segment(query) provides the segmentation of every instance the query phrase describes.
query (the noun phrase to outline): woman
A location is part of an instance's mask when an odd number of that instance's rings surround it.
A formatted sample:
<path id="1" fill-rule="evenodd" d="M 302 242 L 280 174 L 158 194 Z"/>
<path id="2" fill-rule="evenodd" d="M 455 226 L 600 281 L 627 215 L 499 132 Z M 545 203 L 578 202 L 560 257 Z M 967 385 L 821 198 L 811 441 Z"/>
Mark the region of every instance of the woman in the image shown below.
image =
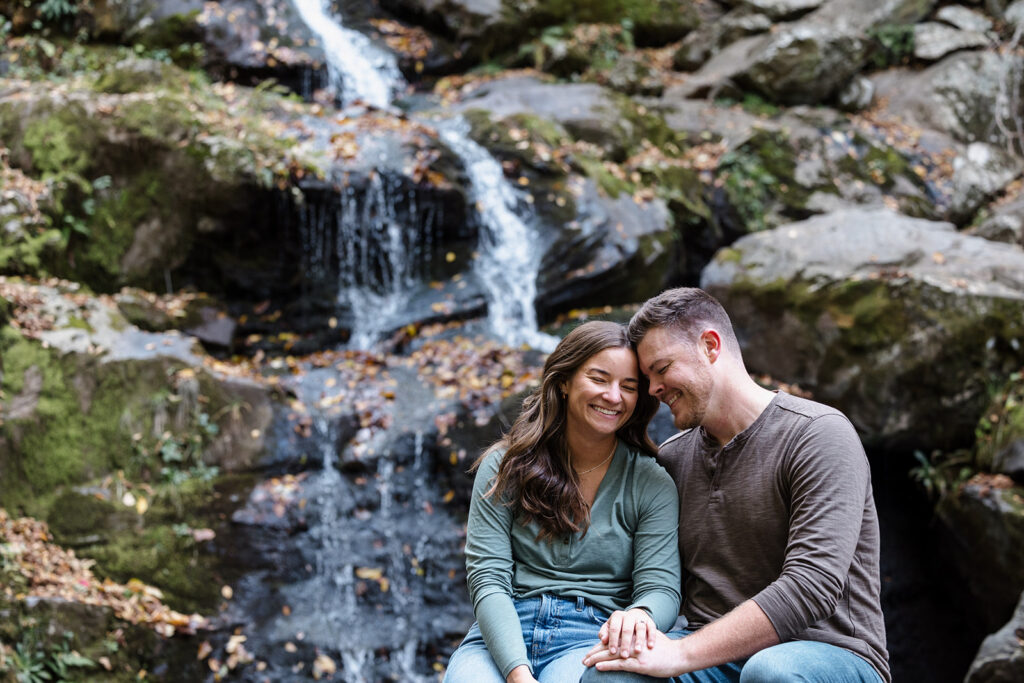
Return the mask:
<path id="1" fill-rule="evenodd" d="M 651 624 L 666 631 L 676 618 L 680 597 L 680 574 L 677 544 L 678 498 L 670 476 L 654 461 L 655 448 L 646 433 L 647 425 L 657 409 L 621 324 L 598 321 L 581 324 L 562 340 L 546 361 L 540 387 L 524 401 L 522 412 L 507 435 L 479 458 L 469 513 L 466 548 L 468 584 L 477 620 L 449 662 L 445 683 L 577 682 L 585 669 L 581 662 L 605 623 L 611 643 L 623 649 L 652 646 Z"/>

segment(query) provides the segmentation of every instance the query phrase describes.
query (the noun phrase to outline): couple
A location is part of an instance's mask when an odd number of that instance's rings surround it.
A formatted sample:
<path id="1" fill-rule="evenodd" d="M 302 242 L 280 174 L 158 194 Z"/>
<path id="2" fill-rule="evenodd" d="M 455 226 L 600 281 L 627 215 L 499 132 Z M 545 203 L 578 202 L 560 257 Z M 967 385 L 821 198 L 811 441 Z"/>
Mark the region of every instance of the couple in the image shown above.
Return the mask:
<path id="1" fill-rule="evenodd" d="M 480 458 L 470 508 L 466 547 L 468 581 L 477 621 L 449 662 L 445 683 L 583 682 L 637 682 L 673 678 L 679 682 L 824 681 L 886 683 L 890 681 L 879 593 L 878 530 L 866 456 L 852 425 L 840 412 L 817 403 L 761 388 L 747 375 L 729 318 L 719 302 L 698 288 L 668 290 L 643 305 L 626 328 L 611 322 L 586 322 L 566 336 L 546 361 L 541 386 L 527 398 L 510 432 Z M 645 431 L 659 403 L 667 403 L 679 432 L 656 450 Z M 671 630 L 678 611 L 682 628 Z"/>

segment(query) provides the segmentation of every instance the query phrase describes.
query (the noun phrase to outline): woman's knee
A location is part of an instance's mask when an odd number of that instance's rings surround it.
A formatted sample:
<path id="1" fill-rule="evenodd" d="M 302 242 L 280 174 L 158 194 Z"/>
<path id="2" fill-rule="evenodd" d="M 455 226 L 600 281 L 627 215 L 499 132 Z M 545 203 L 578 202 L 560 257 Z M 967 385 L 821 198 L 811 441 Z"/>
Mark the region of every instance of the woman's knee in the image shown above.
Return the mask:
<path id="1" fill-rule="evenodd" d="M 504 679 L 486 648 L 460 646 L 453 654 L 448 663 L 444 678 L 442 683 L 504 683 Z"/>

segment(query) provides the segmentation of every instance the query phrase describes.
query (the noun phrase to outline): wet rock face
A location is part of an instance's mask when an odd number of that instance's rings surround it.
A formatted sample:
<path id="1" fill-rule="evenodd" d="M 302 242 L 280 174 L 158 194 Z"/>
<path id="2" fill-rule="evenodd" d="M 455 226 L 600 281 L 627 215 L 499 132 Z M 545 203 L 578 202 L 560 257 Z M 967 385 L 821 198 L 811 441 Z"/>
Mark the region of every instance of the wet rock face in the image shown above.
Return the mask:
<path id="1" fill-rule="evenodd" d="M 965 678 L 965 683 L 1000 683 L 1021 680 L 1024 676 L 1024 647 L 1020 646 L 1021 634 L 1024 629 L 1024 596 L 1023 594 L 1012 617 L 1003 627 L 985 639 Z"/>
<path id="2" fill-rule="evenodd" d="M 1019 362 L 1024 285 L 1017 274 L 1024 271 L 1024 252 L 955 233 L 949 225 L 907 218 L 885 211 L 850 210 L 837 212 L 746 237 L 719 253 L 702 274 L 702 285 L 726 305 L 737 329 L 749 369 L 792 381 L 811 391 L 817 399 L 844 410 L 870 446 L 891 447 L 914 445 L 930 448 L 968 443 L 987 400 L 987 386 L 994 377 L 1005 377 Z"/>
<path id="3" fill-rule="evenodd" d="M 996 629 L 1007 619 L 1024 586 L 1024 490 L 1005 476 L 981 474 L 970 480 L 954 493 L 946 496 L 936 508 L 947 538 L 946 548 L 965 578 L 966 587 L 976 603 L 977 612 L 989 629 Z"/>

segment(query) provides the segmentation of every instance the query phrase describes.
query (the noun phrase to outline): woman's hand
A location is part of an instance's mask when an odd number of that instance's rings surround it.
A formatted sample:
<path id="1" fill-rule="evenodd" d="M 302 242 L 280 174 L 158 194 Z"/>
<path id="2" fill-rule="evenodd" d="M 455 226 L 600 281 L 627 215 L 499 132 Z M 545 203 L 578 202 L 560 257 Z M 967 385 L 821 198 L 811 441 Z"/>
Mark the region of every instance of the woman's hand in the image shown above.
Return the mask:
<path id="1" fill-rule="evenodd" d="M 638 655 L 645 647 L 649 649 L 654 647 L 656 627 L 652 621 L 650 616 L 644 609 L 634 608 L 627 611 L 616 610 L 609 618 L 601 628 L 599 633 L 602 643 L 611 654 L 626 658 Z"/>
<path id="2" fill-rule="evenodd" d="M 524 664 L 516 667 L 510 672 L 506 678 L 506 683 L 538 683 L 532 674 L 528 666 Z"/>

